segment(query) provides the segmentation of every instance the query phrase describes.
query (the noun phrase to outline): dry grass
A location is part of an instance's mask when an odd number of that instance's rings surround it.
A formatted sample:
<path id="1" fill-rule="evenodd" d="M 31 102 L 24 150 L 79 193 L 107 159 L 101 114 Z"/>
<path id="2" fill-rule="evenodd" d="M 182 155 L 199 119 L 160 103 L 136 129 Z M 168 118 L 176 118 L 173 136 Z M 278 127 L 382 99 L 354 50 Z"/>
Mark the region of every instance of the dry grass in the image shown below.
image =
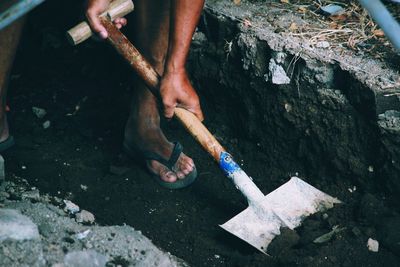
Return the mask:
<path id="1" fill-rule="evenodd" d="M 285 0 L 281 0 L 280 5 L 284 8 L 301 15 L 302 17 L 312 21 L 316 21 L 316 23 L 300 25 L 292 24 L 289 29 L 290 33 L 294 36 L 306 39 L 312 45 L 318 46 L 322 42 L 328 42 L 331 47 L 346 47 L 354 50 L 366 52 L 374 52 L 374 57 L 379 58 L 383 56 L 382 51 L 385 50 L 390 53 L 395 52 L 389 42 L 385 37 L 383 32 L 375 22 L 371 18 L 366 11 L 362 8 L 358 2 L 354 1 L 343 1 L 339 0 L 335 1 L 324 0 L 316 1 L 294 0 L 289 2 Z M 321 13 L 321 7 L 329 4 L 341 5 L 344 9 L 339 15 L 326 16 Z M 397 18 L 400 17 L 400 5 L 393 4 L 389 4 L 388 8 Z"/>

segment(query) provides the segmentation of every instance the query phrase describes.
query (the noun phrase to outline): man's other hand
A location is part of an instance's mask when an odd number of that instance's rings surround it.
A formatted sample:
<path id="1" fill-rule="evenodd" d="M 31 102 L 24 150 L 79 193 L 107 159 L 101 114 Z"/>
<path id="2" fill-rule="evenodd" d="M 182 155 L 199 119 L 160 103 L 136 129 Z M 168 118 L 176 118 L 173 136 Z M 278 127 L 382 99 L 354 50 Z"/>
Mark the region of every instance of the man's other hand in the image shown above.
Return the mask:
<path id="1" fill-rule="evenodd" d="M 175 107 L 180 107 L 185 109 L 193 113 L 200 121 L 204 121 L 204 117 L 201 109 L 200 104 L 199 98 L 196 92 L 192 86 L 188 77 L 185 68 L 180 70 L 170 71 L 165 72 L 161 80 L 160 87 L 160 92 L 164 108 L 164 116 L 170 120 L 173 116 Z"/>
<path id="2" fill-rule="evenodd" d="M 102 25 L 100 22 L 99 17 L 102 13 L 106 11 L 109 5 L 112 1 L 110 0 L 88 0 L 87 10 L 86 12 L 86 16 L 93 31 L 97 33 L 100 37 L 100 38 L 105 39 L 109 36 L 106 30 Z M 124 18 L 118 18 L 113 21 L 113 22 L 116 26 L 119 29 L 126 25 L 128 21 Z"/>

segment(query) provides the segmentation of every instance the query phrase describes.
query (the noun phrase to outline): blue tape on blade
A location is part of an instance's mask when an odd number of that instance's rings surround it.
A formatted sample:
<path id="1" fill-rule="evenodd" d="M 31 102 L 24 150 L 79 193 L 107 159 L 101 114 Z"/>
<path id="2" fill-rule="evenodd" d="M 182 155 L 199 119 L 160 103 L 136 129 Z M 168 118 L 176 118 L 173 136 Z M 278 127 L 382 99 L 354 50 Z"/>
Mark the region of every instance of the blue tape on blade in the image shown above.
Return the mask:
<path id="1" fill-rule="evenodd" d="M 228 175 L 229 175 L 239 170 L 241 170 L 240 166 L 235 162 L 230 154 L 226 152 L 221 152 L 220 157 L 219 165 L 222 170 Z"/>

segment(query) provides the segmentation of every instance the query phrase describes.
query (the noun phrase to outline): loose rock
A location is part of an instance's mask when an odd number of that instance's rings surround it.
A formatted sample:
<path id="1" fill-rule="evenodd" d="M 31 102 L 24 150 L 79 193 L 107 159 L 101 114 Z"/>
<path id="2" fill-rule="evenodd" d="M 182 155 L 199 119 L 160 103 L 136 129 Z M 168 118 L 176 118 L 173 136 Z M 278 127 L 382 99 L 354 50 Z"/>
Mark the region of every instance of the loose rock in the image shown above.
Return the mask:
<path id="1" fill-rule="evenodd" d="M 330 43 L 326 41 L 321 41 L 317 43 L 316 46 L 318 48 L 326 48 L 330 47 Z"/>
<path id="2" fill-rule="evenodd" d="M 40 194 L 38 189 L 33 189 L 35 190 L 26 191 L 22 193 L 21 198 L 24 200 L 39 201 L 40 199 Z"/>
<path id="3" fill-rule="evenodd" d="M 95 220 L 95 218 L 93 214 L 88 211 L 84 210 L 82 210 L 82 211 L 76 214 L 76 222 L 86 224 L 93 224 Z"/>
<path id="4" fill-rule="evenodd" d="M 46 129 L 50 127 L 51 123 L 48 119 L 47 121 L 43 122 L 42 126 L 43 126 L 44 129 Z"/>
<path id="5" fill-rule="evenodd" d="M 270 74 L 272 81 L 273 84 L 279 84 L 277 85 L 284 84 L 288 84 L 290 83 L 290 79 L 287 75 L 285 71 L 282 66 L 277 64 L 274 59 L 271 59 L 269 64 L 269 68 Z"/>
<path id="6" fill-rule="evenodd" d="M 80 209 L 79 206 L 68 200 L 63 200 L 63 201 L 65 204 L 64 210 L 67 212 L 72 213 L 70 214 L 74 214 L 78 212 L 79 212 Z"/>
<path id="7" fill-rule="evenodd" d="M 374 252 L 378 252 L 379 248 L 379 243 L 378 241 L 371 238 L 369 238 L 367 242 L 367 246 L 370 251 Z"/>
<path id="8" fill-rule="evenodd" d="M 324 243 L 330 241 L 333 237 L 336 234 L 340 232 L 345 230 L 346 229 L 345 227 L 341 228 L 338 227 L 338 225 L 335 225 L 330 232 L 329 232 L 325 234 L 320 236 L 313 241 L 313 243 L 317 243 L 316 244 L 320 243 Z"/>
<path id="9" fill-rule="evenodd" d="M 36 116 L 36 117 L 40 119 L 44 117 L 47 114 L 46 110 L 43 109 L 38 107 L 32 107 L 32 111 Z"/>

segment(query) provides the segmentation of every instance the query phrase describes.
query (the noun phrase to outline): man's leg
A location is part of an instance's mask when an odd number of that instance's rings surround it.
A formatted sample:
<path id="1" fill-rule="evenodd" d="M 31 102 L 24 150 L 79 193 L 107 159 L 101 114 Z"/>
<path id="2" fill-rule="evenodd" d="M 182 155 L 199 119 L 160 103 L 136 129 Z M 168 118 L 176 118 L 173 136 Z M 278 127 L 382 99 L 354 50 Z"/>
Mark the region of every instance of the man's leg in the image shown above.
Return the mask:
<path id="1" fill-rule="evenodd" d="M 0 32 L 0 142 L 6 140 L 9 136 L 9 130 L 6 115 L 6 102 L 7 90 L 8 78 L 14 58 L 20 36 L 22 29 L 24 18 L 20 19 L 1 31 Z"/>
<path id="2" fill-rule="evenodd" d="M 170 13 L 170 1 L 166 0 L 139 0 L 135 2 L 135 18 L 132 23 L 135 29 L 135 39 L 134 43 L 141 52 L 150 62 L 159 74 L 162 75 L 164 71 L 164 65 L 168 50 Z M 130 115 L 125 130 L 125 141 L 133 144 L 141 150 L 156 153 L 168 159 L 172 152 L 173 144 L 168 141 L 160 128 L 160 117 L 156 98 L 154 97 L 140 80 L 136 78 L 134 97 Z M 161 179 L 167 182 L 173 182 L 177 179 L 182 179 L 194 169 L 194 164 L 192 160 L 182 153 L 175 166 L 175 173 L 158 162 L 153 160 L 148 162 L 148 166 L 151 171 L 159 175 Z"/>

